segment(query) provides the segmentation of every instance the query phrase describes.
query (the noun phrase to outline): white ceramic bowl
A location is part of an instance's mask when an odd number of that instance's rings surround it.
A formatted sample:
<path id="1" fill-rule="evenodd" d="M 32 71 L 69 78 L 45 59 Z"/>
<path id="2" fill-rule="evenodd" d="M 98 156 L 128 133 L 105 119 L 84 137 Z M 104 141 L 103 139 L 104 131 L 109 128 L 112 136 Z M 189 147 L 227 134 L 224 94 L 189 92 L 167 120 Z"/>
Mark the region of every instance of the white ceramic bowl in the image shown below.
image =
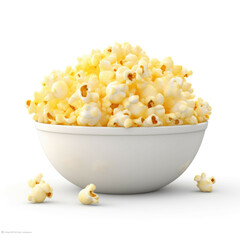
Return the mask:
<path id="1" fill-rule="evenodd" d="M 125 194 L 140 193 L 152 191 L 156 190 L 168 184 L 180 176 L 187 168 L 194 158 L 201 144 L 208 122 L 195 125 L 143 128 L 131 128 L 91 127 L 69 126 L 55 125 L 36 123 L 36 126 L 42 146 L 46 155 L 52 164 L 61 175 L 74 184 L 82 188 L 93 182 L 97 187 L 97 192 L 104 193 Z"/>

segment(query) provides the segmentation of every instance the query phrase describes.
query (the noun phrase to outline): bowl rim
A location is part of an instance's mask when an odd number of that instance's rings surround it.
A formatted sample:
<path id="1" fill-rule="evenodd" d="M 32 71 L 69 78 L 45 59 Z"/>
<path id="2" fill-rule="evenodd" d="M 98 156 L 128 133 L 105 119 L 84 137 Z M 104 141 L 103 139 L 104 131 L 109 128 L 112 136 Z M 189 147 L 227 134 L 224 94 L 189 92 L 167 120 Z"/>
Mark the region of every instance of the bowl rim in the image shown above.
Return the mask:
<path id="1" fill-rule="evenodd" d="M 208 125 L 208 122 L 205 122 L 194 125 L 169 126 L 149 127 L 133 127 L 129 128 L 117 127 L 101 127 L 79 126 L 57 125 L 35 122 L 35 126 L 38 131 L 42 131 L 56 133 L 64 134 L 85 135 L 128 135 L 162 135 L 175 134 L 195 132 L 201 131 L 205 131 Z"/>

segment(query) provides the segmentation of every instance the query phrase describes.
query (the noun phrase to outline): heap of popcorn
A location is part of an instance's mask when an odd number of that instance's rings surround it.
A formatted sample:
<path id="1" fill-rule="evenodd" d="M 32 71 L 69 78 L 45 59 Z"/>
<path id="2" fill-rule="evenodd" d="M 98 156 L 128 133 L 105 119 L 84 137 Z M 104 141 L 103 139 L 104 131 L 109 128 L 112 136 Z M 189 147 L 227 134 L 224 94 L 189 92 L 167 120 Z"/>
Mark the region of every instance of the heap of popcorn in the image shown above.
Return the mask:
<path id="1" fill-rule="evenodd" d="M 82 57 L 78 59 L 78 63 L 75 68 L 67 67 L 65 71 L 54 71 L 44 79 L 41 91 L 34 94 L 34 100 L 27 100 L 26 105 L 30 114 L 34 113 L 33 118 L 37 122 L 49 124 L 68 125 L 114 127 L 143 127 L 166 126 L 196 124 L 207 121 L 211 112 L 211 108 L 208 103 L 199 98 L 196 101 L 190 84 L 186 79 L 193 73 L 179 65 L 175 65 L 170 57 L 166 58 L 161 61 L 155 58 L 151 59 L 145 53 L 139 46 L 133 47 L 129 43 L 117 44 L 102 51 L 98 50 L 93 50 L 91 54 Z"/>

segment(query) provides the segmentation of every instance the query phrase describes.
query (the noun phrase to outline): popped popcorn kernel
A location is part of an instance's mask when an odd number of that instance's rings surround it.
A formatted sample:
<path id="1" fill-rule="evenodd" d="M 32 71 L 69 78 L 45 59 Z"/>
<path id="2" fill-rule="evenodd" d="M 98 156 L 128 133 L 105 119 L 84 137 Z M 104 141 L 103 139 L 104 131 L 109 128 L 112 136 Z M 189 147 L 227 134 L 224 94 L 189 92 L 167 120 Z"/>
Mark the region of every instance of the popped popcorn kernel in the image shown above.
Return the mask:
<path id="1" fill-rule="evenodd" d="M 90 184 L 88 185 L 83 189 L 79 192 L 78 198 L 81 203 L 85 205 L 95 204 L 99 203 L 99 196 L 95 193 L 93 192 L 96 190 L 96 186 L 94 184 Z"/>
<path id="2" fill-rule="evenodd" d="M 207 102 L 200 98 L 195 99 L 193 92 L 192 84 L 186 80 L 192 75 L 192 71 L 180 65 L 175 64 L 171 57 L 164 58 L 162 61 L 155 58 L 150 59 L 140 46 L 133 46 L 128 43 L 121 44 L 116 43 L 102 51 L 96 49 L 92 50 L 91 54 L 82 56 L 75 67 L 68 66 L 65 71 L 53 71 L 49 76 L 45 77 L 42 83 L 42 89 L 38 92 L 34 92 L 34 100 L 27 100 L 25 104 L 29 113 L 33 115 L 34 120 L 41 123 L 67 125 L 114 127 L 144 127 L 167 126 L 196 124 L 208 121 L 210 117 L 212 109 Z"/>
<path id="3" fill-rule="evenodd" d="M 41 174 L 38 174 L 35 178 L 28 181 L 29 188 L 30 187 L 32 188 L 35 187 L 35 185 L 39 184 L 41 182 L 43 175 L 44 174 L 39 173 Z"/>
<path id="4" fill-rule="evenodd" d="M 33 203 L 41 203 L 47 198 L 45 197 L 51 198 L 53 194 L 53 190 L 48 183 L 47 183 L 43 180 L 42 179 L 43 175 L 42 174 L 38 174 L 34 179 L 28 181 L 28 184 L 30 188 L 31 186 L 31 191 L 27 199 Z"/>
<path id="5" fill-rule="evenodd" d="M 200 175 L 196 175 L 194 179 L 197 183 L 197 187 L 198 187 L 200 191 L 205 192 L 211 192 L 212 190 L 213 183 L 214 185 L 216 181 L 214 177 L 208 177 L 207 178 L 206 173 L 202 173 L 200 177 Z"/>

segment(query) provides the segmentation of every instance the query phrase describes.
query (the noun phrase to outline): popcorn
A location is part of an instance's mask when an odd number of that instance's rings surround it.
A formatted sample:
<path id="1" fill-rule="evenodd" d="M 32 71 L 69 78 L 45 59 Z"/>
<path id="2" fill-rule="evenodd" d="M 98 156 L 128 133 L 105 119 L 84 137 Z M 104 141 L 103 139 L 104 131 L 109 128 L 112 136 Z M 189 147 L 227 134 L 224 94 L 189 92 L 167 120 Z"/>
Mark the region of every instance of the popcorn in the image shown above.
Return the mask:
<path id="1" fill-rule="evenodd" d="M 35 185 L 39 184 L 41 182 L 43 175 L 44 174 L 39 173 L 41 174 L 38 174 L 35 178 L 28 181 L 29 188 L 30 187 L 32 188 L 35 187 Z"/>
<path id="2" fill-rule="evenodd" d="M 138 127 L 144 126 L 143 125 L 145 119 L 142 117 L 137 118 L 139 119 L 134 119 L 133 122 L 133 126 Z"/>
<path id="3" fill-rule="evenodd" d="M 114 108 L 114 115 L 110 117 L 108 124 L 109 127 L 123 127 L 127 128 L 131 127 L 133 123 L 131 119 L 130 118 L 131 113 L 127 110 L 121 111 L 120 110 L 116 108 L 115 110 Z"/>
<path id="4" fill-rule="evenodd" d="M 151 115 L 147 117 L 144 121 L 142 126 L 144 127 L 148 127 L 159 126 L 163 125 L 163 122 L 159 119 L 157 115 L 153 114 L 151 114 Z"/>
<path id="5" fill-rule="evenodd" d="M 214 177 L 209 177 L 211 178 L 206 177 L 206 174 L 204 173 L 202 173 L 200 177 L 200 175 L 196 175 L 194 179 L 194 181 L 198 182 L 197 183 L 197 187 L 201 190 L 199 191 L 206 192 L 210 192 L 212 191 L 212 187 L 213 185 L 216 181 Z"/>
<path id="6" fill-rule="evenodd" d="M 148 68 L 148 63 L 146 59 L 145 58 L 141 58 L 138 63 L 137 73 L 142 77 L 145 78 L 145 77 L 149 77 L 151 74 L 151 73 Z"/>
<path id="7" fill-rule="evenodd" d="M 171 82 L 171 81 L 167 83 L 165 88 L 163 92 L 164 92 L 164 96 L 168 98 L 174 98 L 176 99 L 180 97 L 181 95 L 182 88 L 181 90 L 179 83 L 174 81 Z"/>
<path id="8" fill-rule="evenodd" d="M 36 113 L 37 109 L 37 104 L 30 100 L 27 100 L 26 103 L 26 107 L 28 108 L 28 112 L 31 113 L 29 114 Z"/>
<path id="9" fill-rule="evenodd" d="M 72 94 L 72 95 L 68 101 L 69 104 L 74 104 L 74 102 L 81 99 L 83 103 L 89 103 L 91 99 L 91 98 L 88 86 L 87 84 L 81 84 L 79 88 L 76 92 Z"/>
<path id="10" fill-rule="evenodd" d="M 123 82 L 125 80 L 129 73 L 131 73 L 131 71 L 128 67 L 124 66 L 120 67 L 119 67 L 116 72 L 116 80 L 120 82 Z"/>
<path id="11" fill-rule="evenodd" d="M 182 87 L 183 83 L 183 82 L 182 78 L 178 77 L 174 77 L 176 78 L 172 78 L 170 81 L 170 83 L 176 83 L 179 87 L 180 89 Z"/>
<path id="12" fill-rule="evenodd" d="M 96 67 L 96 65 L 97 67 L 101 59 L 101 51 L 99 50 L 93 50 L 92 52 L 92 56 L 90 61 L 92 65 Z"/>
<path id="13" fill-rule="evenodd" d="M 107 85 L 111 83 L 113 80 L 115 76 L 115 72 L 113 71 L 101 71 L 99 75 L 99 78 L 100 82 L 101 82 Z"/>
<path id="14" fill-rule="evenodd" d="M 207 102 L 203 101 L 203 99 L 202 98 L 198 98 L 196 102 L 195 103 L 195 113 L 197 117 L 199 123 L 204 122 L 208 120 L 209 118 L 210 113 L 211 115 L 211 108 Z"/>
<path id="15" fill-rule="evenodd" d="M 128 67 L 130 69 L 135 65 L 138 63 L 138 57 L 135 55 L 130 53 L 130 54 L 127 55 L 124 61 L 124 66 Z"/>
<path id="16" fill-rule="evenodd" d="M 63 99 L 68 93 L 68 88 L 67 84 L 63 81 L 58 81 L 56 82 L 52 85 L 52 86 L 51 90 L 55 98 L 59 99 Z"/>
<path id="17" fill-rule="evenodd" d="M 88 185 L 83 189 L 79 192 L 78 198 L 81 203 L 87 205 L 91 204 L 95 204 L 99 203 L 99 196 L 95 193 L 93 192 L 96 190 L 96 186 L 94 184 L 90 184 Z"/>
<path id="18" fill-rule="evenodd" d="M 143 103 L 139 102 L 139 96 L 135 95 L 133 96 L 132 96 L 125 100 L 124 103 L 123 102 L 125 108 L 129 110 L 130 113 L 136 118 L 140 117 L 141 116 L 145 116 L 145 115 L 147 109 L 147 105 L 146 107 Z"/>
<path id="19" fill-rule="evenodd" d="M 123 73 L 123 78 L 127 85 L 128 84 L 132 84 L 136 79 L 136 73 L 131 71 L 132 70 L 128 70 Z"/>
<path id="20" fill-rule="evenodd" d="M 161 63 L 161 67 L 160 67 L 163 73 L 165 73 L 165 71 L 171 71 L 173 67 L 173 62 L 171 57 L 168 57 L 164 59 L 163 60 Z"/>
<path id="21" fill-rule="evenodd" d="M 149 108 L 153 107 L 157 105 L 162 105 L 164 102 L 164 98 L 162 94 L 160 93 L 159 93 L 154 96 L 149 96 L 147 97 L 143 100 L 144 102 L 148 107 Z"/>
<path id="22" fill-rule="evenodd" d="M 181 114 L 179 113 L 168 113 L 170 114 L 166 114 L 165 120 L 166 124 L 167 125 L 171 126 L 176 125 L 181 125 L 183 124 L 183 120 L 181 118 Z"/>
<path id="23" fill-rule="evenodd" d="M 30 114 L 33 114 L 33 119 L 41 123 L 86 126 L 119 127 L 168 126 L 204 123 L 208 120 L 211 113 L 211 108 L 207 102 L 200 98 L 195 100 L 191 83 L 187 82 L 187 78 L 192 75 L 192 71 L 180 65 L 176 65 L 169 56 L 161 61 L 155 58 L 150 59 L 142 49 L 138 46 L 134 47 L 127 43 L 122 44 L 116 43 L 103 51 L 97 50 L 93 50 L 90 55 L 86 55 L 78 59 L 78 64 L 74 67 L 67 67 L 65 71 L 53 71 L 49 76 L 45 77 L 42 84 L 42 88 L 39 92 L 35 92 L 33 100 L 26 100 L 26 106 Z"/>
<path id="24" fill-rule="evenodd" d="M 186 118 L 184 120 L 184 124 L 186 124 L 189 125 L 187 124 L 193 125 L 198 123 L 198 121 L 196 117 L 194 116 L 190 116 L 192 117 Z"/>
<path id="25" fill-rule="evenodd" d="M 74 115 L 69 116 L 71 117 L 67 117 L 62 114 L 57 114 L 56 117 L 56 124 L 63 124 L 68 125 L 72 124 L 76 122 L 76 116 Z"/>
<path id="26" fill-rule="evenodd" d="M 140 93 L 140 94 L 142 98 L 146 98 L 150 96 L 156 96 L 158 92 L 157 91 L 154 86 L 150 85 L 147 85 Z"/>
<path id="27" fill-rule="evenodd" d="M 81 125 L 85 125 L 93 126 L 97 124 L 101 117 L 101 112 L 98 108 L 96 104 L 97 103 L 88 103 L 90 104 L 85 104 L 81 110 L 81 111 L 78 118 L 77 119 L 78 124 Z"/>
<path id="28" fill-rule="evenodd" d="M 165 113 L 165 109 L 164 106 L 159 104 L 160 105 L 153 106 L 155 107 L 150 107 L 148 110 L 148 115 L 150 115 L 154 114 L 158 116 L 159 117 L 163 117 Z"/>
<path id="29" fill-rule="evenodd" d="M 127 94 L 128 89 L 127 85 L 123 84 L 120 84 L 116 81 L 109 84 L 106 89 L 106 94 L 108 99 L 113 103 L 117 104 L 121 103 L 126 96 Z"/>
<path id="30" fill-rule="evenodd" d="M 42 174 L 38 174 L 36 178 L 33 179 L 28 181 L 28 184 L 31 188 L 31 192 L 28 196 L 28 201 L 30 201 L 33 203 L 39 203 L 43 202 L 46 198 L 46 197 L 51 198 L 52 196 L 53 189 L 51 188 L 49 184 L 48 184 L 44 182 L 46 181 L 42 180 L 43 175 Z"/>
<path id="31" fill-rule="evenodd" d="M 174 105 L 171 109 L 172 114 L 173 113 L 177 113 L 177 112 L 182 114 L 183 117 L 184 115 L 184 118 L 188 118 L 192 116 L 194 111 L 194 109 L 188 105 L 189 104 L 185 101 L 181 100 L 182 101 L 179 101 L 175 104 Z"/>
<path id="32" fill-rule="evenodd" d="M 99 65 L 100 70 L 103 71 L 111 71 L 112 70 L 112 66 L 110 61 L 104 60 L 102 60 Z"/>

